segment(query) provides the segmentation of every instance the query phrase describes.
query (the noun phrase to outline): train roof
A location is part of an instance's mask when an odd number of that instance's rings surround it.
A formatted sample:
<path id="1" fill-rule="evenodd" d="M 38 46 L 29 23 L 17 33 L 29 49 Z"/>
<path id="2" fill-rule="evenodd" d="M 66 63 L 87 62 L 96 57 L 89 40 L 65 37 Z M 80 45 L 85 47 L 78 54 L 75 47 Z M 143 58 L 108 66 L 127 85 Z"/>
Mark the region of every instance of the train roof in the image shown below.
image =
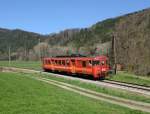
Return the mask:
<path id="1" fill-rule="evenodd" d="M 108 59 L 108 57 L 103 55 L 100 56 L 92 57 L 81 56 L 83 57 L 80 56 L 80 57 L 75 56 L 77 57 L 65 56 L 50 57 L 44 58 L 45 59 L 55 59 L 59 60 L 70 59 L 83 60 L 95 60 Z"/>

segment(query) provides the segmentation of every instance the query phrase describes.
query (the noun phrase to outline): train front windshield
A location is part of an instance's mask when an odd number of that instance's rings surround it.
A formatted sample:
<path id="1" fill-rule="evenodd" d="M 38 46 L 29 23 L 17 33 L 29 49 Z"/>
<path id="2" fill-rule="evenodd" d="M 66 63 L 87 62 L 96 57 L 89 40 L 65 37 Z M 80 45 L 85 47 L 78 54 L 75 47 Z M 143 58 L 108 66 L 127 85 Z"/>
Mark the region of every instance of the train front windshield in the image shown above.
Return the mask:
<path id="1" fill-rule="evenodd" d="M 94 60 L 92 63 L 93 67 L 94 66 L 100 65 L 100 61 L 98 60 Z"/>
<path id="2" fill-rule="evenodd" d="M 93 66 L 102 65 L 103 65 L 107 64 L 105 60 L 100 60 L 102 61 L 98 60 L 94 60 L 92 63 Z M 108 62 L 108 61 L 107 60 L 107 62 Z"/>

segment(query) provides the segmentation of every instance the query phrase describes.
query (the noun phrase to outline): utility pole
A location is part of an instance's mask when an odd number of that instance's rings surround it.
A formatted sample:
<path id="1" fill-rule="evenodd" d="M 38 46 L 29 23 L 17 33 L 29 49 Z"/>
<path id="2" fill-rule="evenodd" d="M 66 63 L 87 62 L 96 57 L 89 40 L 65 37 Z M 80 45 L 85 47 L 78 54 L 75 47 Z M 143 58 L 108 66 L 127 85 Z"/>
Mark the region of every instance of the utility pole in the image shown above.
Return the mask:
<path id="1" fill-rule="evenodd" d="M 115 75 L 117 73 L 117 69 L 116 58 L 116 35 L 117 34 L 113 33 L 113 48 L 114 58 L 115 70 Z"/>
<path id="2" fill-rule="evenodd" d="M 25 45 L 24 49 L 25 47 L 24 52 L 24 56 L 23 60 L 25 60 L 26 62 L 27 58 L 27 53 L 26 48 L 26 44 L 25 42 Z"/>
<path id="3" fill-rule="evenodd" d="M 9 51 L 8 49 L 9 53 L 9 66 L 10 68 L 11 60 L 11 53 L 10 44 L 9 47 Z"/>
<path id="4" fill-rule="evenodd" d="M 27 58 L 27 49 L 26 51 L 27 45 L 27 40 L 26 42 L 27 38 L 28 37 L 25 37 L 24 50 L 24 56 L 23 60 L 25 60 L 26 62 Z"/>
<path id="5" fill-rule="evenodd" d="M 40 42 L 40 38 L 39 41 L 39 57 L 41 61 L 41 51 Z"/>

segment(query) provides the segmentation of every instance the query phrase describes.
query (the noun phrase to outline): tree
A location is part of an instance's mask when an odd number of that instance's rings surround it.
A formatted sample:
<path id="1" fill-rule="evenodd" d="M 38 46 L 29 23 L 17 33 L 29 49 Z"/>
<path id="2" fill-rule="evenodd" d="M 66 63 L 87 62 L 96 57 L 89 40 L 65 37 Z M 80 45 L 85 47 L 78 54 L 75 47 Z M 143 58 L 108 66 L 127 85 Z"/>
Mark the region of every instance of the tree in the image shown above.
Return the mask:
<path id="1" fill-rule="evenodd" d="M 42 42 L 40 43 L 33 47 L 35 48 L 33 49 L 36 56 L 40 59 L 43 59 L 41 58 L 45 57 L 49 56 L 49 52 L 50 46 L 49 47 L 48 43 L 44 42 Z"/>

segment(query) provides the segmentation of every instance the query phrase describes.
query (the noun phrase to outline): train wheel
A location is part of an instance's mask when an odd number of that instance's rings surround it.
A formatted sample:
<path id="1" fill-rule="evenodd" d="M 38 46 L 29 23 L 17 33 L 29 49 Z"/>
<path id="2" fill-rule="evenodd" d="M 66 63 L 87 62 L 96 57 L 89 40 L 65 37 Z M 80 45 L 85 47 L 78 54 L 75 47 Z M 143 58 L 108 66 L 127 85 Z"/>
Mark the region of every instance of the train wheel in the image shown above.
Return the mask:
<path id="1" fill-rule="evenodd" d="M 48 72 L 48 69 L 44 69 L 44 72 Z"/>
<path id="2" fill-rule="evenodd" d="M 104 80 L 105 78 L 105 76 L 101 76 L 100 75 L 99 80 Z"/>

